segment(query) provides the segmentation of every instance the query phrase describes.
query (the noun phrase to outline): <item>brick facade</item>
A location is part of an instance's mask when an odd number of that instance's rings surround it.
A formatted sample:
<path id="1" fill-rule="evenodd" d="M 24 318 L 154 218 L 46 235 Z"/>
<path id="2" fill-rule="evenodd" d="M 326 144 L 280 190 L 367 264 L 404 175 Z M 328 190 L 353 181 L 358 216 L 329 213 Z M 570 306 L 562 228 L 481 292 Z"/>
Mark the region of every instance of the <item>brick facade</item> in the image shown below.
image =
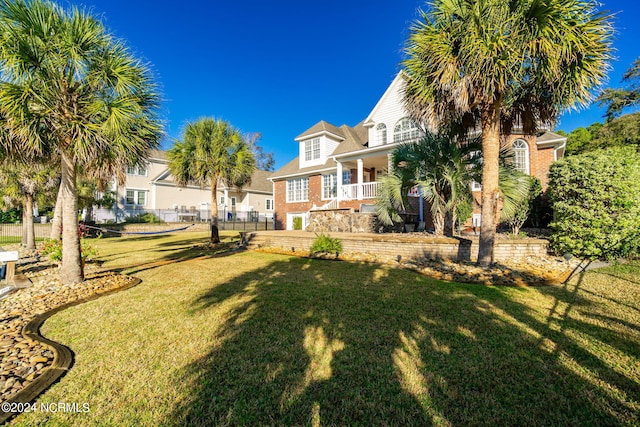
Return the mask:
<path id="1" fill-rule="evenodd" d="M 420 141 L 420 127 L 412 120 L 404 109 L 402 95 L 405 83 L 402 71 L 396 77 L 367 117 L 360 123 L 352 127 L 345 125 L 338 127 L 324 121 L 319 122 L 295 138 L 299 145 L 301 157 L 294 159 L 274 174 L 275 220 L 275 229 L 291 228 L 291 222 L 287 223 L 287 214 L 300 214 L 307 221 L 309 210 L 327 205 L 331 201 L 322 199 L 323 174 L 337 173 L 350 171 L 351 183 L 337 186 L 337 196 L 330 208 L 361 210 L 363 205 L 374 204 L 379 182 L 379 175 L 387 173 L 391 169 L 390 158 L 395 147 L 402 143 Z M 545 191 L 548 185 L 548 170 L 556 155 L 562 157 L 566 138 L 548 131 L 537 135 L 510 135 L 504 142 L 511 145 L 516 138 L 526 141 L 528 148 L 528 173 L 539 178 Z M 309 177 L 309 201 L 296 203 L 286 203 L 287 180 L 299 177 Z M 413 198 L 414 212 L 417 212 L 417 198 Z M 431 218 L 426 205 L 424 218 Z M 432 228 L 431 220 L 427 219 L 426 229 Z M 475 203 L 474 212 L 479 213 L 479 204 Z M 474 197 L 478 201 L 480 192 L 475 192 Z M 408 222 L 417 222 L 417 216 Z"/>

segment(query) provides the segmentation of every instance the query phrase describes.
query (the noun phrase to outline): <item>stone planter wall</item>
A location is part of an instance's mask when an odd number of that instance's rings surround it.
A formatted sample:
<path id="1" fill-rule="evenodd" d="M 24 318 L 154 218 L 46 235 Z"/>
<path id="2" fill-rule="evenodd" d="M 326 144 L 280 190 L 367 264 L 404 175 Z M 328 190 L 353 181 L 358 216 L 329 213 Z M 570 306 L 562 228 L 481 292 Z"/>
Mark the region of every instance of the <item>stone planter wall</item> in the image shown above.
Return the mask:
<path id="1" fill-rule="evenodd" d="M 399 255 L 403 259 L 445 259 L 463 261 L 476 261 L 478 252 L 477 240 L 461 238 L 436 238 L 418 234 L 368 234 L 346 233 L 330 233 L 330 235 L 341 240 L 344 252 L 351 252 L 367 254 L 375 257 L 396 259 Z M 247 232 L 244 236 L 248 248 L 281 248 L 287 252 L 292 250 L 307 251 L 316 237 L 314 233 L 301 232 L 268 231 L 262 232 Z M 548 241 L 541 239 L 522 239 L 520 240 L 498 240 L 495 249 L 495 261 L 546 255 L 548 250 Z"/>

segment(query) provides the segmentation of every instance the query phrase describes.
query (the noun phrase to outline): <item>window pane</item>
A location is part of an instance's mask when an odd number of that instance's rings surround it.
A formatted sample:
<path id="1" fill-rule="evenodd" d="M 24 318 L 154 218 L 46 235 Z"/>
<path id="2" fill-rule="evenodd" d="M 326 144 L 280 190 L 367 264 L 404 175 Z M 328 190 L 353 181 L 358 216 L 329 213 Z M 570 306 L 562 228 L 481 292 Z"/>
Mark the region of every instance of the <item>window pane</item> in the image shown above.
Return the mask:
<path id="1" fill-rule="evenodd" d="M 322 199 L 329 199 L 335 197 L 337 193 L 337 174 L 330 174 L 328 175 L 323 175 L 323 190 Z"/>
<path id="2" fill-rule="evenodd" d="M 145 202 L 145 198 L 146 194 L 144 191 L 138 191 L 137 194 L 137 204 L 142 206 L 146 204 Z"/>
<path id="3" fill-rule="evenodd" d="M 304 178 L 302 179 L 303 183 L 303 192 L 301 201 L 302 200 L 308 200 L 308 188 L 309 182 L 308 178 Z"/>
<path id="4" fill-rule="evenodd" d="M 307 141 L 303 144 L 305 145 L 305 161 L 307 161 L 311 160 L 312 152 L 311 141 Z"/>
<path id="5" fill-rule="evenodd" d="M 393 138 L 394 142 L 398 142 L 414 140 L 420 137 L 420 133 L 419 129 L 417 126 L 411 119 L 407 118 L 403 118 L 395 125 Z"/>
<path id="6" fill-rule="evenodd" d="M 135 195 L 133 190 L 126 190 L 125 201 L 125 203 L 130 205 L 134 204 L 134 200 Z"/>
<path id="7" fill-rule="evenodd" d="M 342 183 L 343 185 L 347 185 L 351 184 L 351 171 L 349 170 L 345 170 L 347 171 L 343 171 L 342 176 Z"/>

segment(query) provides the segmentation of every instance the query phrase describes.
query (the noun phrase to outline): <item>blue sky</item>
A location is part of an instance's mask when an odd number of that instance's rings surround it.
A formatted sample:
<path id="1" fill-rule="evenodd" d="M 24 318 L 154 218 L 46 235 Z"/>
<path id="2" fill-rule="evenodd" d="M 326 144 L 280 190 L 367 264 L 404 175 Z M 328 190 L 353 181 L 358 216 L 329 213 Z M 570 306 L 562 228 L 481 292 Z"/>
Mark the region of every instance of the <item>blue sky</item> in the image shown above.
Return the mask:
<path id="1" fill-rule="evenodd" d="M 366 117 L 398 71 L 410 25 L 418 17 L 417 8 L 426 6 L 424 1 L 410 0 L 264 0 L 260 1 L 194 0 L 181 2 L 161 0 L 75 0 L 69 3 L 86 6 L 99 16 L 113 34 L 124 40 L 135 54 L 150 64 L 161 90 L 163 100 L 161 113 L 167 135 L 161 147 L 167 150 L 176 138 L 180 138 L 185 124 L 202 116 L 222 117 L 244 132 L 261 132 L 264 150 L 274 153 L 277 170 L 297 155 L 295 137 L 320 120 L 353 126 Z M 619 86 L 622 74 L 640 54 L 640 6 L 633 0 L 604 0 L 602 8 L 616 13 L 615 59 L 608 86 Z M 602 110 L 593 108 L 563 115 L 557 128 L 569 131 L 602 120 Z"/>

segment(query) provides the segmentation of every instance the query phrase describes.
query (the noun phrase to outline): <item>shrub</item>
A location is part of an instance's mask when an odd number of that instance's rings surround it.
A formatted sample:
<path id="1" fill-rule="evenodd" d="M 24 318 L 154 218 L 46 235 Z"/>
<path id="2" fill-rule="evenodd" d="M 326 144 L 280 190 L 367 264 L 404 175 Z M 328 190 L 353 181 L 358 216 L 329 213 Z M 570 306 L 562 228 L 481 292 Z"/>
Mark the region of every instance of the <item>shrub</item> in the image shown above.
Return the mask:
<path id="1" fill-rule="evenodd" d="M 322 233 L 316 234 L 316 238 L 310 247 L 310 252 L 313 253 L 330 253 L 330 254 L 342 252 L 342 246 L 341 241 L 337 238 L 333 238 L 328 235 Z"/>
<path id="2" fill-rule="evenodd" d="M 302 217 L 297 216 L 293 218 L 293 229 L 296 230 L 302 230 L 302 224 L 303 222 Z"/>
<path id="3" fill-rule="evenodd" d="M 38 252 L 38 256 L 47 256 L 51 261 L 60 263 L 62 260 L 62 241 L 55 239 L 46 239 Z M 88 243 L 83 239 L 81 242 L 81 256 L 82 260 L 92 259 L 98 255 L 97 249 Z"/>
<path id="4" fill-rule="evenodd" d="M 456 206 L 455 210 L 457 218 L 457 227 L 459 231 L 462 227 L 471 217 L 473 213 L 473 204 L 471 200 L 464 200 Z"/>
<path id="5" fill-rule="evenodd" d="M 525 196 L 516 202 L 516 208 L 512 216 L 504 220 L 505 222 L 510 229 L 512 234 L 517 237 L 520 233 L 520 230 L 532 211 L 535 200 L 539 197 L 542 192 L 542 188 L 539 179 L 535 177 L 527 176 L 526 178 L 529 182 L 529 190 Z"/>
<path id="6" fill-rule="evenodd" d="M 551 246 L 559 253 L 568 253 L 581 257 L 593 259 L 604 258 L 608 259 L 627 256 L 637 256 L 640 252 L 640 156 L 632 147 L 599 150 L 580 155 L 568 157 L 552 165 L 550 171 L 549 192 L 556 219 L 552 224 Z"/>
<path id="7" fill-rule="evenodd" d="M 127 217 L 125 221 L 127 223 L 149 223 L 153 224 L 158 223 L 163 223 L 165 222 L 153 213 L 145 213 L 138 215 Z"/>
<path id="8" fill-rule="evenodd" d="M 11 208 L 5 211 L 4 210 L 0 211 L 0 223 L 16 223 L 22 221 L 22 210 L 17 208 Z"/>

